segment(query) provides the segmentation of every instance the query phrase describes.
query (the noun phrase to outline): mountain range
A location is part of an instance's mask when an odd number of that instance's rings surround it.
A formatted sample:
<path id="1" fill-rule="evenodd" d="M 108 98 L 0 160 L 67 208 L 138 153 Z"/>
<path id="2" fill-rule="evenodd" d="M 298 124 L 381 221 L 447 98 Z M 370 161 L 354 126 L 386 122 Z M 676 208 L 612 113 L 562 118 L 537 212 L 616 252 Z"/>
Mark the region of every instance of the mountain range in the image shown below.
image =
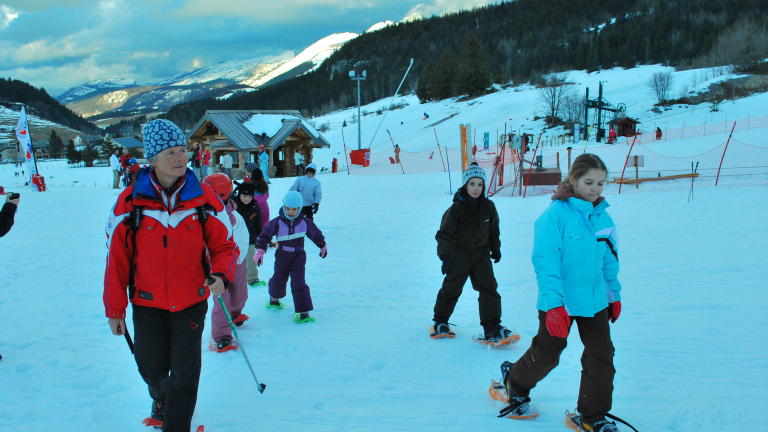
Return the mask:
<path id="1" fill-rule="evenodd" d="M 139 86 L 136 80 L 120 77 L 94 80 L 73 88 L 55 98 L 83 117 L 101 118 L 112 113 L 119 115 L 166 111 L 176 104 L 201 97 L 214 97 L 227 98 L 238 91 L 250 91 L 316 70 L 322 63 L 347 42 L 360 35 L 348 32 L 330 35 L 314 43 L 297 55 L 294 51 L 286 51 L 278 55 L 260 57 L 249 60 L 234 60 L 224 61 L 171 78 Z M 375 24 L 366 33 L 380 30 L 395 23 L 388 21 Z M 406 20 L 420 19 L 418 16 L 410 16 Z"/>

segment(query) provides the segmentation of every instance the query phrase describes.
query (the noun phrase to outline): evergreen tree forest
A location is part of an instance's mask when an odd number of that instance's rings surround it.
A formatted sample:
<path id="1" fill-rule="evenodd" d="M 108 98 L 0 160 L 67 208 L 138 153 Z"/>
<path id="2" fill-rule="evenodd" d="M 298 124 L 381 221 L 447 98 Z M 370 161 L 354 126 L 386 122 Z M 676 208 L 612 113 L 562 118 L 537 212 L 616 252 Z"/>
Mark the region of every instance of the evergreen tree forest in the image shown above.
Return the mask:
<path id="1" fill-rule="evenodd" d="M 690 2 L 658 0 L 518 0 L 391 26 L 353 39 L 331 56 L 314 72 L 224 100 L 199 99 L 174 106 L 165 116 L 185 128 L 192 126 L 209 109 L 300 109 L 305 116 L 314 116 L 356 105 L 356 84 L 347 76 L 350 70 L 367 71 L 368 79 L 362 82 L 362 104 L 394 95 L 412 57 L 415 63 L 399 93 L 415 91 L 428 96 L 424 100 L 437 100 L 451 96 L 476 94 L 475 87 L 493 83 L 526 82 L 547 72 L 573 69 L 594 71 L 614 67 L 632 68 L 644 64 L 663 64 L 683 68 L 720 66 L 721 60 L 712 54 L 722 34 L 746 19 L 764 26 L 768 15 L 768 0 L 699 0 Z M 484 59 L 482 70 L 468 75 L 462 55 L 469 55 Z M 471 39 L 472 52 L 461 51 Z M 471 88 L 463 86 L 470 81 L 475 82 Z"/>
<path id="2" fill-rule="evenodd" d="M 82 132 L 93 134 L 102 134 L 101 130 L 96 126 L 62 105 L 47 93 L 44 88 L 37 88 L 25 82 L 8 78 L 9 79 L 0 78 L 0 98 L 8 99 L 13 102 L 22 103 L 37 110 L 41 118 Z"/>

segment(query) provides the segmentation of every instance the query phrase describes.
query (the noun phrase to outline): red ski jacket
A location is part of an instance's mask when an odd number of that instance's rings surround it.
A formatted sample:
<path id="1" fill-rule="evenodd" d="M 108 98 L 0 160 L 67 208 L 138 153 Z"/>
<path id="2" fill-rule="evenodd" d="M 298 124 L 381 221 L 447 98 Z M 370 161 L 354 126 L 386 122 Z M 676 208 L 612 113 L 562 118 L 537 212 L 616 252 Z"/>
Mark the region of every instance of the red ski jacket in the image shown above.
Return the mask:
<path id="1" fill-rule="evenodd" d="M 120 156 L 120 158 L 121 166 L 124 168 L 128 168 L 129 166 L 129 161 L 133 157 L 127 154 L 124 154 Z"/>
<path id="2" fill-rule="evenodd" d="M 182 310 L 207 299 L 210 294 L 205 284 L 208 273 L 222 278 L 227 287 L 232 277 L 240 251 L 234 241 L 231 223 L 220 199 L 207 185 L 201 185 L 192 170 L 188 169 L 186 175 L 170 194 L 162 190 L 149 167 L 140 172 L 135 184 L 125 189 L 120 195 L 110 214 L 106 230 L 108 252 L 105 275 L 103 299 L 107 318 L 125 318 L 129 299 L 133 304 L 175 311 Z M 131 214 L 134 206 L 142 208 L 139 228 L 134 237 Z M 205 206 L 206 222 L 200 223 L 198 207 Z"/>

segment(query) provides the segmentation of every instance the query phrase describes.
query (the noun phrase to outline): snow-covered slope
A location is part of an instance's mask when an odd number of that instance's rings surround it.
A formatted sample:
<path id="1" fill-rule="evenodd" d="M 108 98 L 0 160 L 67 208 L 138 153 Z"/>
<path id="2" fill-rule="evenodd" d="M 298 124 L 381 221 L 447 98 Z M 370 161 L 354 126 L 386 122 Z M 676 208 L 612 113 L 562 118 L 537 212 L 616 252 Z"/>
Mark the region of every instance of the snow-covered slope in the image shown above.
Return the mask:
<path id="1" fill-rule="evenodd" d="M 319 175 L 324 199 L 314 221 L 327 237 L 329 256 L 321 260 L 316 247 L 307 241 L 306 279 L 311 288 L 316 323 L 296 325 L 292 320 L 294 309 L 289 290 L 284 310 L 266 310 L 267 288 L 250 288 L 244 311 L 251 319 L 236 330 L 260 381 L 267 384 L 266 392 L 259 393 L 239 349 L 219 354 L 208 350 L 211 311 L 218 306 L 210 298 L 205 325 L 199 395 L 191 430 L 204 423 L 206 431 L 411 431 L 566 432 L 563 412 L 577 405 L 583 346 L 574 327 L 558 366 L 530 394 L 541 415 L 531 422 L 495 418 L 502 406 L 487 395 L 491 379 L 500 380 L 499 364 L 522 357 L 538 328 L 536 275 L 530 261 L 534 221 L 550 203 L 549 197 L 493 198 L 500 218 L 502 260 L 494 268 L 502 301 L 502 323 L 522 335 L 521 341 L 503 349 L 487 349 L 470 338 L 481 331 L 476 292 L 467 284 L 451 319 L 457 338 L 434 341 L 427 336 L 442 278 L 434 237 L 443 213 L 451 204 L 445 172 L 436 174 L 379 176 Z M 766 268 L 768 195 L 765 188 L 717 188 L 697 189 L 695 202 L 686 202 L 687 191 L 609 196 L 610 212 L 621 235 L 622 314 L 611 327 L 616 372 L 612 412 L 644 432 L 764 431 L 768 400 Z M 4 263 L 0 309 L 0 430 L 17 432 L 148 431 L 140 422 L 149 414 L 151 400 L 124 338 L 111 335 L 102 303 L 107 215 L 119 192 L 104 186 L 113 179 L 109 168 L 66 168 L 64 161 L 39 164 L 51 191 L 38 194 L 10 186 L 16 179 L 12 166 L 0 165 L 0 185 L 23 194 L 13 230 L 0 240 L 0 262 Z M 269 205 L 274 216 L 294 178 L 271 179 Z M 274 252 L 269 250 L 259 271 L 262 281 L 273 277 Z M 129 307 L 128 329 L 135 334 Z"/>
<path id="2" fill-rule="evenodd" d="M 138 85 L 136 80 L 125 78 L 108 78 L 92 80 L 80 86 L 72 88 L 66 92 L 56 97 L 59 102 L 65 105 L 83 99 L 92 97 L 95 92 L 102 93 L 120 89 L 134 87 Z"/>
<path id="3" fill-rule="evenodd" d="M 253 87 L 259 87 L 280 76 L 298 68 L 305 68 L 299 73 L 306 73 L 314 70 L 324 61 L 345 43 L 359 35 L 352 33 L 342 33 L 340 34 L 334 34 L 324 38 L 313 44 L 292 59 L 288 60 L 271 70 L 260 73 L 240 82 L 245 85 Z"/>
<path id="4" fill-rule="evenodd" d="M 287 51 L 277 56 L 266 56 L 249 60 L 237 60 L 225 61 L 178 76 L 151 84 L 153 86 L 173 86 L 197 84 L 218 80 L 225 80 L 234 82 L 238 82 L 249 78 L 265 70 L 273 69 L 275 64 L 281 64 L 289 60 L 295 56 L 295 52 L 291 51 Z"/>

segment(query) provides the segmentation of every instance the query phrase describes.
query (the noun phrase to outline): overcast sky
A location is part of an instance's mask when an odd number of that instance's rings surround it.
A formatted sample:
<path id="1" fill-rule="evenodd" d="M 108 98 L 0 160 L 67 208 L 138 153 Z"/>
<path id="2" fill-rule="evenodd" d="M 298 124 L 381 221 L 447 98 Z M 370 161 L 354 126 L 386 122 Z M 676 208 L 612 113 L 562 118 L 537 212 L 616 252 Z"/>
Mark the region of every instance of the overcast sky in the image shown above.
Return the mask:
<path id="1" fill-rule="evenodd" d="M 0 76 L 23 80 L 37 87 L 44 87 L 53 96 L 93 79 L 119 77 L 134 79 L 143 84 L 174 76 L 224 60 L 245 60 L 292 50 L 298 53 L 316 41 L 331 34 L 348 32 L 361 33 L 377 22 L 389 20 L 397 22 L 415 12 L 427 17 L 497 2 L 490 0 L 278 0 L 0 0 Z"/>

